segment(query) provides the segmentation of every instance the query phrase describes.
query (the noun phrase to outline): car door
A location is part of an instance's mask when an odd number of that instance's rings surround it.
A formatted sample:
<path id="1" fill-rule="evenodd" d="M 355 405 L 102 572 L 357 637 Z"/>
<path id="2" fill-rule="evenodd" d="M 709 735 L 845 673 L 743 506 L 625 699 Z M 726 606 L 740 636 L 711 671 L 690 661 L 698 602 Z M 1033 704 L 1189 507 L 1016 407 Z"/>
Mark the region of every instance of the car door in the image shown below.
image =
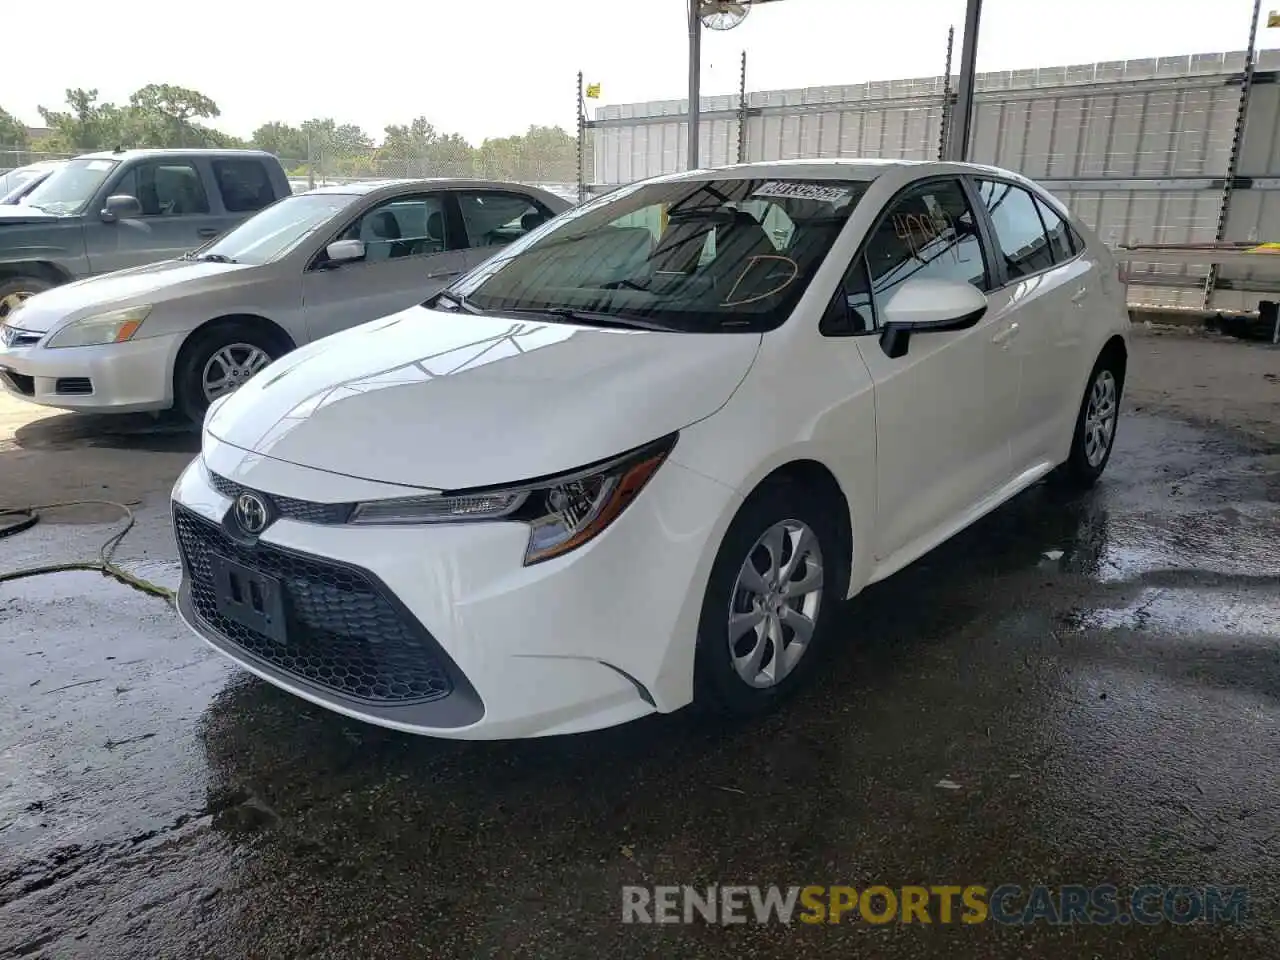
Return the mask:
<path id="1" fill-rule="evenodd" d="M 221 232 L 223 224 L 220 216 L 214 214 L 200 172 L 190 159 L 164 157 L 139 160 L 126 166 L 108 185 L 103 196 L 127 195 L 136 198 L 142 207 L 141 216 L 106 223 L 91 212 L 86 223 L 86 242 L 91 271 L 98 274 L 179 257 Z"/>
<path id="2" fill-rule="evenodd" d="M 1052 238 L 1046 229 L 1042 210 L 1030 191 L 1020 185 L 996 179 L 977 178 L 974 185 L 991 225 L 994 245 L 1004 276 L 1001 286 L 989 293 L 990 311 L 1008 334 L 1004 345 L 1019 366 L 1019 382 L 1016 420 L 1010 436 L 1012 467 L 1016 473 L 1035 468 L 1058 454 L 1064 435 L 1064 417 L 1074 418 L 1078 401 L 1078 358 L 1082 336 L 1081 315 L 1083 296 L 1076 293 L 1088 285 L 1088 264 L 1073 254 L 1066 225 L 1050 211 L 1056 231 Z"/>
<path id="3" fill-rule="evenodd" d="M 309 338 L 315 339 L 403 310 L 426 299 L 466 269 L 468 253 L 445 192 L 406 194 L 375 202 L 347 224 L 333 239 L 360 239 L 365 245 L 365 258 L 330 268 L 322 251 L 303 276 L 303 304 Z"/>
<path id="4" fill-rule="evenodd" d="M 1016 398 L 1017 366 L 995 338 L 1000 328 L 998 318 L 986 316 L 965 330 L 926 332 L 912 337 L 905 355 L 891 358 L 877 336 L 859 336 L 854 340 L 874 383 L 877 440 L 876 557 L 881 561 L 938 532 L 1009 480 L 1008 434 Z M 985 291 L 993 286 L 982 228 L 960 179 L 945 177 L 917 181 L 889 202 L 846 278 L 845 292 L 849 305 L 861 304 L 874 323 L 868 333 L 876 333 L 884 304 L 902 282 L 916 278 L 960 280 Z"/>
<path id="5" fill-rule="evenodd" d="M 222 207 L 222 212 L 217 225 L 223 233 L 239 224 L 258 211 L 275 202 L 277 195 L 266 166 L 262 160 L 252 156 L 244 157 L 215 157 L 209 161 L 209 167 Z"/>
<path id="6" fill-rule="evenodd" d="M 481 264 L 503 247 L 539 226 L 555 215 L 532 197 L 517 190 L 478 189 L 474 190 L 459 190 L 455 194 L 469 249 L 468 268 Z"/>

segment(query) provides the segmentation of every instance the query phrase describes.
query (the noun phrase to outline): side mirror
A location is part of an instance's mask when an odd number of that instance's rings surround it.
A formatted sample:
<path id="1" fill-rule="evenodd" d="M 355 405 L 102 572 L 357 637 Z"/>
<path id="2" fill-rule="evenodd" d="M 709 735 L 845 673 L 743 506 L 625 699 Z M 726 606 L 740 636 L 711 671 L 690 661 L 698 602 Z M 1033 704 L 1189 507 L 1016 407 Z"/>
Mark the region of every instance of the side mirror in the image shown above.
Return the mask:
<path id="1" fill-rule="evenodd" d="M 121 194 L 108 197 L 101 213 L 101 218 L 104 222 L 111 223 L 121 219 L 129 219 L 142 216 L 143 212 L 140 202 L 134 196 Z"/>
<path id="2" fill-rule="evenodd" d="M 917 278 L 903 283 L 889 298 L 883 309 L 883 322 L 880 344 L 889 358 L 898 358 L 907 354 L 910 335 L 963 330 L 976 325 L 988 309 L 987 297 L 970 283 L 952 280 Z"/>
<path id="3" fill-rule="evenodd" d="M 366 249 L 363 241 L 356 239 L 345 239 L 332 242 L 325 248 L 326 259 L 321 266 L 335 267 L 343 263 L 363 260 L 366 255 Z"/>

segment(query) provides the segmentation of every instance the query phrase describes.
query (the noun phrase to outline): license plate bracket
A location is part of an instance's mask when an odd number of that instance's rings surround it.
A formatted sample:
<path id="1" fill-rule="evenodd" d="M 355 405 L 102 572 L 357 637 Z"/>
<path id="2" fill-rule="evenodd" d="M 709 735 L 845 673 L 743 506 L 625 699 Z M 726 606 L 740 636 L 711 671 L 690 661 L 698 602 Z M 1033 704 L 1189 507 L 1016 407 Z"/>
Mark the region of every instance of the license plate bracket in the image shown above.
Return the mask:
<path id="1" fill-rule="evenodd" d="M 209 554 L 209 560 L 213 577 L 216 608 L 219 614 L 278 643 L 286 643 L 288 638 L 287 614 L 284 591 L 280 580 L 216 554 Z"/>

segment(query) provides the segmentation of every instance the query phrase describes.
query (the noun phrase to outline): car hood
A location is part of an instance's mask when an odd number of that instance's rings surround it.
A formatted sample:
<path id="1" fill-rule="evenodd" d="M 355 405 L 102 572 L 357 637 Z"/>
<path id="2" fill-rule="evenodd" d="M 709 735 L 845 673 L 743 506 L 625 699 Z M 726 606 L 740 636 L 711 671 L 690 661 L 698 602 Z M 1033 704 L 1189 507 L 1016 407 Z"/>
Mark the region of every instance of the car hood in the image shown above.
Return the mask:
<path id="1" fill-rule="evenodd" d="M 250 265 L 174 260 L 151 264 L 86 278 L 56 287 L 32 297 L 24 303 L 14 321 L 15 325 L 34 332 L 46 332 L 66 321 L 145 303 L 154 304 L 224 286 L 234 274 L 238 279 L 254 268 Z"/>
<path id="2" fill-rule="evenodd" d="M 26 224 L 51 222 L 61 219 L 58 215 L 47 213 L 25 204 L 15 205 L 8 205 L 0 204 L 0 228 L 10 224 Z"/>
<path id="3" fill-rule="evenodd" d="M 618 454 L 710 416 L 726 402 L 748 372 L 761 342 L 758 334 L 688 334 L 610 329 L 413 309 L 333 335 L 286 355 L 213 408 L 204 428 L 214 438 L 248 452 L 315 469 L 398 485 L 447 490 L 519 481 L 571 470 Z"/>

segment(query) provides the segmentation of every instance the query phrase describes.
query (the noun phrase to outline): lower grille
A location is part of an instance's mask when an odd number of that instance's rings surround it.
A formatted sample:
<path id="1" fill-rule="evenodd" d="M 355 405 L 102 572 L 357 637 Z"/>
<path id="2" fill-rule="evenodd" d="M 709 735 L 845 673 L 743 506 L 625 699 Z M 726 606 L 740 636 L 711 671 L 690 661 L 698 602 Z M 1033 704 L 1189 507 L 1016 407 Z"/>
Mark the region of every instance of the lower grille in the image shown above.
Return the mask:
<path id="1" fill-rule="evenodd" d="M 26 396 L 34 396 L 34 378 L 31 376 L 24 375 L 11 371 L 0 371 L 0 377 L 2 377 L 19 393 Z"/>
<path id="2" fill-rule="evenodd" d="M 55 393 L 62 395 L 90 395 L 94 392 L 90 379 L 83 377 L 68 377 L 66 378 L 58 378 L 55 383 Z"/>
<path id="3" fill-rule="evenodd" d="M 362 571 L 261 543 L 249 547 L 236 542 L 217 525 L 175 504 L 175 531 L 191 591 L 192 606 L 202 621 L 222 638 L 275 668 L 350 699 L 373 703 L 404 705 L 442 699 L 453 691 L 452 681 L 428 633 L 406 613 L 399 611 Z M 213 553 L 280 580 L 286 600 L 290 641 L 282 644 L 219 614 L 209 556 Z"/>

